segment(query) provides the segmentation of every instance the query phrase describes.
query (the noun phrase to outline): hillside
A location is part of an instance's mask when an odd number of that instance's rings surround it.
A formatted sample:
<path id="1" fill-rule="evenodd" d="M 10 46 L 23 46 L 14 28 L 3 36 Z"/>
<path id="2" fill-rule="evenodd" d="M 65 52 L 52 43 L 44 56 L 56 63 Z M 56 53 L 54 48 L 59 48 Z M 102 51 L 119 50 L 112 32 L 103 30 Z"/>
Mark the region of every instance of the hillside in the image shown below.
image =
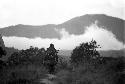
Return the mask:
<path id="1" fill-rule="evenodd" d="M 123 36 L 124 32 L 124 25 L 125 21 L 121 19 L 114 17 L 109 16 L 102 14 L 87 14 L 89 15 L 85 15 L 77 17 L 74 18 L 61 24 L 56 25 L 52 24 L 38 26 L 26 25 L 18 24 L 20 25 L 11 26 L 3 28 L 0 29 L 0 33 L 4 36 L 13 36 L 22 37 L 33 38 L 37 37 L 46 38 L 59 38 L 62 36 L 54 29 L 56 28 L 60 28 L 58 29 L 64 28 L 71 34 L 80 35 L 78 34 L 83 34 L 85 30 L 85 27 L 90 25 L 96 21 L 98 21 L 98 26 L 106 27 L 106 29 L 110 31 L 115 35 L 117 39 L 123 42 L 124 40 Z"/>

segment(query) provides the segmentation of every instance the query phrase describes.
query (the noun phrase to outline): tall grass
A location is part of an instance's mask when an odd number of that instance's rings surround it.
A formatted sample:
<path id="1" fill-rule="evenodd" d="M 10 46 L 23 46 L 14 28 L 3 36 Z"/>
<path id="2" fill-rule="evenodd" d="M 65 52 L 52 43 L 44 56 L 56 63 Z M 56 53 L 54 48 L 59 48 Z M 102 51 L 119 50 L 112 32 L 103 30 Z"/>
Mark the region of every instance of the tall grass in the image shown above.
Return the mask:
<path id="1" fill-rule="evenodd" d="M 2 72 L 1 70 L 0 84 L 19 84 L 17 83 L 22 84 L 39 84 L 38 79 L 44 78 L 46 76 L 44 75 L 48 73 L 46 69 L 42 66 L 30 65 L 19 65 L 15 67 L 6 67 Z"/>
<path id="2" fill-rule="evenodd" d="M 57 76 L 57 78 L 55 80 L 56 84 L 123 84 L 125 83 L 124 79 L 125 77 L 125 73 L 123 71 L 125 68 L 125 58 L 117 57 L 119 58 L 106 58 L 105 62 L 99 65 L 95 68 L 93 65 L 89 64 L 85 63 L 87 64 L 80 65 L 74 68 L 75 69 L 71 71 L 69 70 L 64 69 L 60 71 L 56 74 Z"/>

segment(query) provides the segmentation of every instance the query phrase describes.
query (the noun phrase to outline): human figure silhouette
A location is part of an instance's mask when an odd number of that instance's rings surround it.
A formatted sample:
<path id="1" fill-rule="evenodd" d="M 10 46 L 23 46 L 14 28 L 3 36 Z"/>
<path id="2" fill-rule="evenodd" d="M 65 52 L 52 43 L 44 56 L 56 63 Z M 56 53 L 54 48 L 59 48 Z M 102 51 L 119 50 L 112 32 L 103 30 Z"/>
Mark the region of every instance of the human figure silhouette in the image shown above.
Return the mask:
<path id="1" fill-rule="evenodd" d="M 50 45 L 49 49 L 48 47 L 46 51 L 45 62 L 47 64 L 45 64 L 48 68 L 50 74 L 54 73 L 56 64 L 57 64 L 58 60 L 58 55 L 57 54 L 58 52 L 59 51 L 54 48 L 54 44 L 50 44 Z"/>

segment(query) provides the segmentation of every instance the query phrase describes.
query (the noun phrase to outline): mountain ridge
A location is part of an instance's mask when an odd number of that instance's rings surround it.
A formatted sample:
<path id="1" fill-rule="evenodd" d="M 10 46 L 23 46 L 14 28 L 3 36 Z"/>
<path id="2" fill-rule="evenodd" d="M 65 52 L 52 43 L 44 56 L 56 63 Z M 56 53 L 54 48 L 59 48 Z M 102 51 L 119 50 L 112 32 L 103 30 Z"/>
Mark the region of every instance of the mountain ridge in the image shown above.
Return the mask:
<path id="1" fill-rule="evenodd" d="M 96 21 L 98 21 L 98 24 L 96 24 L 100 27 L 105 28 L 109 31 L 110 31 L 115 35 L 118 40 L 124 42 L 124 36 L 123 38 L 124 32 L 124 26 L 125 20 L 123 20 L 119 18 L 105 15 L 106 14 L 87 14 L 85 15 L 73 18 L 61 24 L 56 25 L 54 24 L 50 24 L 39 26 L 26 25 L 20 24 L 14 26 L 10 26 L 3 28 L 0 29 L 0 34 L 1 32 L 2 36 L 8 36 L 6 37 L 12 36 L 23 37 L 30 38 L 34 38 L 38 37 L 43 38 L 56 38 L 60 39 L 61 37 L 61 35 L 55 30 L 56 28 L 59 29 L 65 28 L 65 30 L 69 32 L 69 34 L 79 35 L 84 33 L 85 31 L 85 27 L 89 26 Z"/>

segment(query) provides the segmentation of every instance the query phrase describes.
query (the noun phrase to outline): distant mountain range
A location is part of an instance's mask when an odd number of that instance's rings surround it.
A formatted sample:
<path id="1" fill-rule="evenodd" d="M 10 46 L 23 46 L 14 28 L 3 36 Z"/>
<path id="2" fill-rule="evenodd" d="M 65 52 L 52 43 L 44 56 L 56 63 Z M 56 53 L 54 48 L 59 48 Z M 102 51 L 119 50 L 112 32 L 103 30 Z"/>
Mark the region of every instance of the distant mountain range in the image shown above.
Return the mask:
<path id="1" fill-rule="evenodd" d="M 105 28 L 109 31 L 110 31 L 115 35 L 118 40 L 124 42 L 124 32 L 125 32 L 124 28 L 125 20 L 120 19 L 115 17 L 108 16 L 103 14 L 86 14 L 88 15 L 79 16 L 81 17 L 76 17 L 72 19 L 61 24 L 56 25 L 52 24 L 38 26 L 26 25 L 18 24 L 20 25 L 10 26 L 3 28 L 0 29 L 0 33 L 4 36 L 13 36 L 20 37 L 33 38 L 37 37 L 46 38 L 56 38 L 60 39 L 61 37 L 61 35 L 54 29 L 56 28 L 60 28 L 58 29 L 66 28 L 64 29 L 70 33 L 68 34 L 73 34 L 78 35 L 83 34 L 85 31 L 85 27 L 90 25 L 96 21 L 98 21 L 98 26 L 104 27 Z"/>

